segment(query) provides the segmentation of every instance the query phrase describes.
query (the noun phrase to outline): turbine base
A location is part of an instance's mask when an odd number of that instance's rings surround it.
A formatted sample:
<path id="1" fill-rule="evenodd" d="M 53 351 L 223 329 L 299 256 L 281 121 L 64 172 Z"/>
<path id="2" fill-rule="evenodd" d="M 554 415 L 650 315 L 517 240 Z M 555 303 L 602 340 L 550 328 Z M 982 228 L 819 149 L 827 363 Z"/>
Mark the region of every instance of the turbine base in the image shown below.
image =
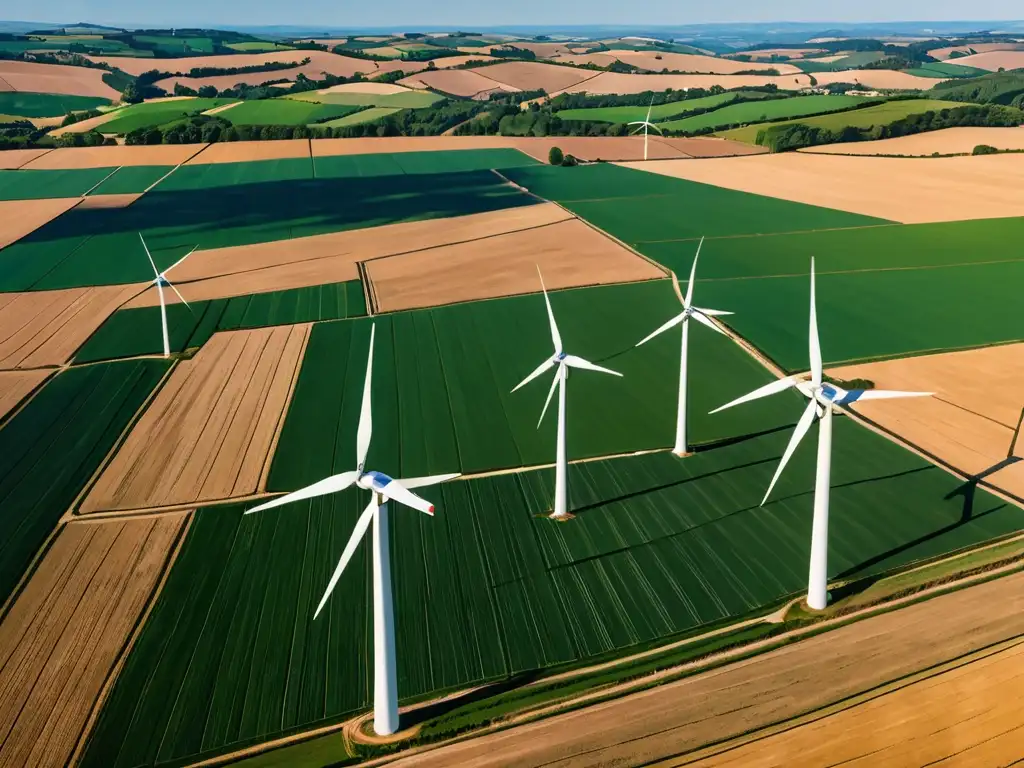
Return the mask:
<path id="1" fill-rule="evenodd" d="M 679 458 L 687 458 L 695 455 L 694 452 L 686 450 L 680 451 L 672 449 L 672 454 Z"/>
<path id="2" fill-rule="evenodd" d="M 546 516 L 550 520 L 557 522 L 566 522 L 573 519 L 576 516 L 570 513 L 556 514 L 553 512 Z"/>

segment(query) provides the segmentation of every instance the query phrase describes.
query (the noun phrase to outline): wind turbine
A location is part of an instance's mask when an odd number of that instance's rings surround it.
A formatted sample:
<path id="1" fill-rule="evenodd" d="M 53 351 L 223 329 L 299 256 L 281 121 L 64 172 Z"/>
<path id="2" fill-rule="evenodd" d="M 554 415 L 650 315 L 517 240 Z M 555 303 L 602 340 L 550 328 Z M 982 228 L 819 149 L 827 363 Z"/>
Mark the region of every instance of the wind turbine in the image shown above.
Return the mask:
<path id="1" fill-rule="evenodd" d="M 683 312 L 671 319 L 634 346 L 638 347 L 677 325 L 682 325 L 681 342 L 679 388 L 675 439 L 673 451 L 676 455 L 681 456 L 687 453 L 686 425 L 687 407 L 687 369 L 689 320 L 692 319 L 724 335 L 726 333 L 708 318 L 714 316 L 731 315 L 731 312 L 695 307 L 692 302 L 697 262 L 703 242 L 703 237 L 699 245 L 692 266 L 687 290 L 684 298 L 674 271 L 672 277 L 675 291 L 683 306 Z"/>
<path id="2" fill-rule="evenodd" d="M 355 470 L 335 475 L 246 511 L 250 514 L 293 502 L 338 492 L 353 485 L 372 492 L 371 500 L 360 516 L 314 614 L 315 621 L 368 528 L 373 522 L 372 553 L 374 616 L 374 729 L 378 735 L 391 735 L 399 729 L 396 662 L 389 541 L 388 501 L 392 500 L 432 516 L 435 506 L 410 490 L 430 486 L 458 477 L 457 473 L 407 479 L 398 481 L 380 472 L 364 469 L 372 433 L 371 382 L 375 326 L 371 326 L 370 345 L 356 440 L 357 466 Z"/>
<path id="3" fill-rule="evenodd" d="M 647 115 L 645 119 L 641 121 L 634 121 L 627 124 L 631 126 L 636 125 L 640 127 L 633 131 L 632 135 L 637 135 L 642 127 L 644 134 L 644 160 L 648 160 L 648 128 L 656 130 L 661 136 L 663 132 L 657 125 L 650 122 L 650 117 L 653 106 L 654 95 L 652 95 L 651 103 L 649 107 Z"/>
<path id="4" fill-rule="evenodd" d="M 191 311 L 190 307 L 178 290 L 166 277 L 166 273 L 183 262 L 199 247 L 197 246 L 176 262 L 162 272 L 158 270 L 140 231 L 139 236 L 155 274 L 155 278 L 152 282 L 157 288 L 159 298 L 161 313 L 162 330 L 164 357 L 170 357 L 170 351 L 166 307 L 163 288 L 167 287 L 171 288 L 181 301 Z"/>
<path id="5" fill-rule="evenodd" d="M 539 267 L 538 274 L 540 278 L 546 306 L 554 352 L 553 356 L 542 363 L 511 391 L 514 392 L 552 368 L 557 368 L 537 426 L 539 428 L 557 386 L 559 391 L 556 457 L 556 482 L 554 507 L 551 519 L 565 520 L 569 517 L 567 509 L 567 467 L 565 427 L 566 423 L 566 384 L 569 368 L 573 368 L 596 371 L 622 377 L 621 373 L 597 365 L 577 356 L 567 354 L 564 349 Z"/>
<path id="6" fill-rule="evenodd" d="M 807 602 L 813 610 L 823 610 L 827 604 L 827 563 L 829 492 L 833 410 L 836 406 L 849 405 L 857 401 L 927 396 L 934 393 L 873 390 L 844 390 L 833 384 L 823 382 L 822 360 L 816 318 L 814 261 L 812 257 L 811 266 L 810 319 L 809 328 L 809 353 L 811 368 L 810 381 L 804 381 L 796 377 L 787 377 L 768 384 L 711 412 L 716 413 L 730 407 L 794 388 L 808 398 L 809 402 L 797 425 L 761 504 L 763 506 L 801 439 L 807 434 L 816 417 L 819 422 L 817 460 Z"/>

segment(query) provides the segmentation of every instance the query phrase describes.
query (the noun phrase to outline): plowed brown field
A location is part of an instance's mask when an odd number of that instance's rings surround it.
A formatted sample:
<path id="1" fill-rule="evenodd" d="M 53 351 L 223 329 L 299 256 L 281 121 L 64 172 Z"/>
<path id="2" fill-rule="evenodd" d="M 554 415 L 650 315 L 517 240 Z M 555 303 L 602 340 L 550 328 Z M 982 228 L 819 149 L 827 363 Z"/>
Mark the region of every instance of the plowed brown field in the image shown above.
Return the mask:
<path id="1" fill-rule="evenodd" d="M 617 60 L 653 72 L 660 72 L 665 69 L 675 72 L 732 75 L 738 72 L 748 72 L 754 70 L 766 71 L 775 70 L 781 75 L 801 73 L 799 69 L 791 64 L 736 61 L 728 58 L 666 52 L 617 50 L 607 52 L 561 57 L 561 61 L 569 61 L 576 64 L 595 64 L 599 66 L 608 66 Z"/>
<path id="2" fill-rule="evenodd" d="M 796 90 L 810 86 L 810 78 L 806 75 L 769 76 L 755 75 L 685 75 L 657 74 L 630 74 L 610 72 L 602 72 L 596 76 L 564 90 L 571 93 L 584 92 L 597 95 L 608 94 L 634 94 L 649 91 L 662 91 L 669 88 L 675 89 L 698 88 L 710 89 L 715 86 L 720 86 L 726 89 L 771 85 L 772 84 L 783 90 Z"/>
<path id="3" fill-rule="evenodd" d="M 668 160 L 629 165 L 637 169 L 743 191 L 908 223 L 951 221 L 985 218 L 1024 216 L 1024 155 L 1017 154 L 927 159 L 843 156 L 839 155 L 802 153 L 779 153 L 769 155 L 704 160 L 700 163 Z"/>
<path id="4" fill-rule="evenodd" d="M 12 410 L 30 393 L 50 375 L 53 371 L 45 370 L 33 370 L 31 371 L 0 371 L 0 418 L 4 417 Z"/>
<path id="5" fill-rule="evenodd" d="M 30 368 L 60 365 L 67 361 L 88 337 L 115 311 L 126 301 L 143 289 L 141 285 L 120 285 L 22 293 L 0 293 L 0 369 Z"/>
<path id="6" fill-rule="evenodd" d="M 102 80 L 103 70 L 82 67 L 9 60 L 0 60 L 0 82 L 4 82 L 9 86 L 8 90 L 72 95 L 91 96 L 117 101 L 121 98 L 121 94 Z"/>
<path id="7" fill-rule="evenodd" d="M 820 72 L 813 74 L 819 85 L 823 86 L 834 83 L 856 83 L 866 88 L 886 90 L 890 89 L 907 90 L 929 90 L 938 83 L 944 81 L 940 78 L 933 78 L 921 77 L 894 70 L 883 70 L 855 69 L 835 72 Z"/>
<path id="8" fill-rule="evenodd" d="M 1024 150 L 1024 127 L 955 127 L 883 140 L 835 144 L 815 147 L 805 151 L 812 153 L 891 156 L 929 156 L 937 153 L 941 155 L 971 154 L 975 147 L 982 144 L 1005 150 Z"/>
<path id="9" fill-rule="evenodd" d="M 543 89 L 549 94 L 563 90 L 596 76 L 593 71 L 537 62 L 506 62 L 472 70 L 489 79 L 502 84 L 513 90 L 525 91 Z"/>
<path id="10" fill-rule="evenodd" d="M 98 701 L 105 682 L 123 653 L 135 625 L 149 601 L 188 515 L 183 513 L 142 520 L 108 522 L 103 524 L 71 523 L 62 530 L 0 626 L 0 764 L 3 768 L 46 767 L 63 768 L 68 762 Z"/>
<path id="11" fill-rule="evenodd" d="M 514 91 L 519 89 L 509 87 L 482 75 L 473 70 L 443 70 L 425 71 L 399 81 L 400 84 L 411 88 L 422 89 L 429 88 L 460 97 L 472 97 L 497 90 Z"/>
<path id="12" fill-rule="evenodd" d="M 125 193 L 121 194 L 94 195 L 83 198 L 78 207 L 84 209 L 103 209 L 124 208 L 129 206 L 141 197 L 143 193 Z"/>
<path id="13" fill-rule="evenodd" d="M 1024 440 L 1015 440 L 1015 433 L 1024 405 L 1024 394 L 1018 385 L 1024 375 L 1024 344 L 1013 344 L 974 350 L 916 357 L 839 368 L 829 373 L 839 379 L 867 378 L 883 389 L 936 392 L 935 397 L 892 401 L 872 401 L 855 404 L 855 410 L 914 445 L 969 475 L 983 473 L 1013 455 L 1024 457 Z M 1024 463 L 1015 463 L 986 476 L 985 482 L 1024 499 Z"/>
<path id="14" fill-rule="evenodd" d="M 311 325 L 304 324 L 215 334 L 191 360 L 179 364 L 83 502 L 82 512 L 180 505 L 249 495 L 260 489 L 273 441 L 284 419 L 297 370 L 303 356 Z"/>
<path id="15" fill-rule="evenodd" d="M 452 244 L 472 241 L 567 220 L 573 217 L 555 204 L 546 203 L 517 208 L 443 219 L 411 222 L 267 243 L 197 252 L 174 273 L 175 282 L 185 291 L 189 300 L 224 297 L 359 279 L 357 262 Z M 156 291 L 150 290 L 128 303 L 129 307 L 154 306 L 159 303 Z"/>
<path id="16" fill-rule="evenodd" d="M 0 152 L 0 169 L 8 170 L 21 168 L 29 162 L 51 151 L 47 149 L 16 149 L 14 150 L 7 150 Z M 0 221 L 5 220 L 0 217 Z"/>
<path id="17" fill-rule="evenodd" d="M 71 169 L 128 166 L 163 165 L 177 165 L 186 161 L 204 148 L 205 144 L 130 146 L 126 145 L 56 149 L 28 163 L 25 167 L 32 170 L 49 169 Z"/>
<path id="18" fill-rule="evenodd" d="M 1008 70 L 1018 69 L 1024 67 L 1024 50 L 994 50 L 951 60 L 953 64 L 983 69 L 993 72 L 1003 69 Z"/>
<path id="19" fill-rule="evenodd" d="M 48 199 L 8 201 L 0 201 L 0 249 L 27 235 L 81 202 L 82 198 L 52 198 Z"/>
<path id="20" fill-rule="evenodd" d="M 535 292 L 539 289 L 537 266 L 541 268 L 548 288 L 563 288 L 664 278 L 664 272 L 578 219 L 548 225 L 462 244 L 441 247 L 367 262 L 366 268 L 378 309 L 382 311 L 393 311 Z"/>
<path id="21" fill-rule="evenodd" d="M 401 768 L 429 768 L 467 764 L 479 768 L 532 768 L 537 765 L 583 768 L 614 765 L 623 768 L 650 764 L 816 710 L 938 664 L 944 663 L 1024 633 L 1024 574 L 1016 574 L 844 626 L 785 647 L 691 677 L 545 719 L 396 760 L 390 764 Z M 960 744 L 942 740 L 928 721 L 920 721 L 913 735 L 921 741 L 931 740 L 937 764 L 942 757 L 955 757 Z M 950 718 L 967 721 L 972 704 L 948 697 L 945 702 Z M 1021 724 L 1021 707 L 996 699 L 987 705 Z M 949 762 L 942 765 L 989 766 L 990 762 Z M 779 766 L 803 766 L 804 762 L 782 761 Z M 874 766 L 870 757 L 854 765 Z"/>
<path id="22" fill-rule="evenodd" d="M 310 157 L 310 143 L 308 139 L 243 142 L 223 142 L 211 144 L 203 151 L 192 156 L 186 164 L 190 165 L 205 164 L 242 162 L 303 157 Z"/>

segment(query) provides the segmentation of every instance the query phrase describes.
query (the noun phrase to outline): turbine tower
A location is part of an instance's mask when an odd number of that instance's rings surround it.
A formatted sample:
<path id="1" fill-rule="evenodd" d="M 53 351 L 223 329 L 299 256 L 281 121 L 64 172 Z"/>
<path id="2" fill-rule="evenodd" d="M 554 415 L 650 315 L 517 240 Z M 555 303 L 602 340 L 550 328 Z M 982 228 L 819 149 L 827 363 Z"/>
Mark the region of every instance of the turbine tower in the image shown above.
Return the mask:
<path id="1" fill-rule="evenodd" d="M 360 516 L 314 614 L 317 618 L 372 521 L 373 527 L 372 543 L 374 618 L 374 729 L 378 735 L 389 735 L 397 732 L 399 724 L 395 644 L 389 539 L 388 501 L 392 500 L 432 516 L 435 506 L 410 490 L 433 485 L 458 477 L 457 473 L 400 480 L 396 480 L 380 472 L 364 469 L 372 433 L 371 384 L 375 326 L 371 326 L 370 345 L 356 440 L 357 466 L 355 470 L 332 476 L 304 488 L 248 510 L 247 515 L 293 502 L 338 492 L 354 485 L 372 492 L 371 500 Z"/>
<path id="2" fill-rule="evenodd" d="M 567 507 L 567 490 L 566 421 L 566 384 L 569 368 L 595 371 L 622 377 L 621 373 L 597 365 L 577 356 L 567 354 L 564 349 L 539 267 L 538 272 L 540 278 L 548 316 L 554 352 L 553 356 L 540 365 L 511 391 L 514 392 L 552 368 L 557 368 L 537 425 L 539 429 L 557 386 L 559 391 L 557 425 L 556 474 L 555 500 L 551 518 L 557 520 L 565 520 L 569 518 Z"/>
<path id="3" fill-rule="evenodd" d="M 675 290 L 683 306 L 683 312 L 670 320 L 635 345 L 639 347 L 664 332 L 669 330 L 677 325 L 681 325 L 681 343 L 679 387 L 675 439 L 673 451 L 678 457 L 687 454 L 686 422 L 687 410 L 687 372 L 689 319 L 693 319 L 719 333 L 726 333 L 708 318 L 715 316 L 731 315 L 731 312 L 695 307 L 692 302 L 697 262 L 704 239 L 702 237 L 692 264 L 688 287 L 684 298 L 676 276 L 672 271 L 672 278 Z"/>
<path id="4" fill-rule="evenodd" d="M 139 236 L 155 274 L 152 284 L 156 285 L 160 303 L 164 357 L 170 357 L 170 351 L 166 307 L 163 288 L 167 287 L 171 288 L 185 306 L 192 310 L 178 290 L 166 277 L 166 273 L 183 262 L 199 247 L 197 246 L 176 262 L 162 272 L 158 270 L 140 231 Z"/>
<path id="5" fill-rule="evenodd" d="M 809 402 L 797 425 L 761 504 L 763 506 L 786 465 L 803 437 L 807 434 L 816 417 L 819 422 L 816 474 L 807 602 L 813 610 L 823 610 L 827 604 L 827 581 L 828 523 L 833 409 L 837 406 L 849 405 L 857 401 L 927 396 L 934 393 L 873 390 L 844 390 L 833 384 L 823 382 L 823 367 L 816 320 L 814 259 L 811 259 L 811 277 L 809 339 L 809 353 L 811 368 L 810 381 L 804 381 L 795 377 L 787 377 L 768 384 L 711 412 L 716 413 L 730 407 L 794 388 L 808 398 Z"/>
<path id="6" fill-rule="evenodd" d="M 639 126 L 631 135 L 637 135 L 642 128 L 644 135 L 644 160 L 648 160 L 648 129 L 654 129 L 661 135 L 663 132 L 657 125 L 650 122 L 650 117 L 653 106 L 654 95 L 652 95 L 651 103 L 648 110 L 646 118 L 641 121 L 634 121 L 627 124 L 631 126 L 635 125 Z"/>

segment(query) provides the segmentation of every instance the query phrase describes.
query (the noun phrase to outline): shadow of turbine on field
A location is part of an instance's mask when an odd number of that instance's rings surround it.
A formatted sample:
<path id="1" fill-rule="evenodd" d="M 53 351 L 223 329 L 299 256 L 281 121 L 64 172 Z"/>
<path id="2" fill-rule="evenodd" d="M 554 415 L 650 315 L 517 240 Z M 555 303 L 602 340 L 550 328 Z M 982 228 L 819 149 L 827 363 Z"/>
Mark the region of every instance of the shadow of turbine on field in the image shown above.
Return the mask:
<path id="1" fill-rule="evenodd" d="M 462 694 L 413 708 L 399 714 L 399 730 L 405 730 L 428 721 L 439 718 L 463 707 L 511 692 L 536 680 L 540 674 L 539 670 L 530 670 L 502 680 L 474 688 Z"/>

